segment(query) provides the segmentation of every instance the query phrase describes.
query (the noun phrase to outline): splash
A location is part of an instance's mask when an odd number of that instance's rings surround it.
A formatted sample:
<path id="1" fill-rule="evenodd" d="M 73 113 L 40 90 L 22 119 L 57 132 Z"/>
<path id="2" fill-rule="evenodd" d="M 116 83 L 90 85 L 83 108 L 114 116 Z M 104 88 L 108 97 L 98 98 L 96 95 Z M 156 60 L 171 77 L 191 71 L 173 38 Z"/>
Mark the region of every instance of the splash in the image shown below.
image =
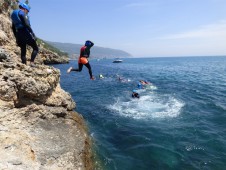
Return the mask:
<path id="1" fill-rule="evenodd" d="M 182 102 L 171 96 L 167 95 L 160 96 L 156 94 L 152 93 L 140 97 L 142 98 L 138 99 L 132 99 L 128 101 L 122 101 L 126 99 L 120 98 L 118 98 L 116 102 L 112 105 L 109 106 L 110 109 L 117 112 L 118 113 L 122 116 L 128 117 L 136 119 L 140 119 L 161 118 L 170 118 L 176 117 L 180 114 L 181 110 L 184 105 L 183 102 Z"/>

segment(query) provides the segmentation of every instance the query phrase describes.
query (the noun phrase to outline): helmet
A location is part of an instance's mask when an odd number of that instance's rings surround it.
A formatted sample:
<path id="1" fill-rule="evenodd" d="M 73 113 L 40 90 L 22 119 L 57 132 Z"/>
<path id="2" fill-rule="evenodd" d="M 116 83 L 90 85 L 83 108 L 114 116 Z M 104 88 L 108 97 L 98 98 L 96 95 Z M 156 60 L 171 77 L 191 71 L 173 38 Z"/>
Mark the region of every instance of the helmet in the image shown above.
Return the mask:
<path id="1" fill-rule="evenodd" d="M 88 39 L 85 43 L 85 46 L 91 46 L 91 43 Z"/>
<path id="2" fill-rule="evenodd" d="M 29 13 L 30 9 L 30 8 L 28 4 L 24 3 L 20 3 L 19 5 L 19 9 L 20 8 L 26 9 Z"/>
<path id="3" fill-rule="evenodd" d="M 136 93 L 137 93 L 137 90 L 134 90 L 131 92 Z"/>

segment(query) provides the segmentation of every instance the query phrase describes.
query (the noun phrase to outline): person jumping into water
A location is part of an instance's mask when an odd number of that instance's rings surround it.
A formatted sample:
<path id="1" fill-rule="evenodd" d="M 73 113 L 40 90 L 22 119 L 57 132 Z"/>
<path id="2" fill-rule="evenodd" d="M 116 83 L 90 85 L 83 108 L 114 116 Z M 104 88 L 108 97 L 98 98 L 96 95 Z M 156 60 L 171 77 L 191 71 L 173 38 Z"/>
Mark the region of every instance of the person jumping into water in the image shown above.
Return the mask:
<path id="1" fill-rule="evenodd" d="M 92 74 L 92 70 L 90 65 L 88 59 L 90 55 L 90 51 L 91 47 L 95 44 L 89 40 L 88 39 L 85 43 L 85 44 L 82 48 L 81 46 L 80 52 L 80 56 L 78 60 L 78 68 L 76 69 L 72 67 L 70 67 L 67 71 L 67 73 L 71 73 L 69 72 L 74 71 L 81 72 L 82 70 L 84 64 L 87 68 L 88 68 L 91 81 L 92 80 L 94 80 L 94 78 Z"/>

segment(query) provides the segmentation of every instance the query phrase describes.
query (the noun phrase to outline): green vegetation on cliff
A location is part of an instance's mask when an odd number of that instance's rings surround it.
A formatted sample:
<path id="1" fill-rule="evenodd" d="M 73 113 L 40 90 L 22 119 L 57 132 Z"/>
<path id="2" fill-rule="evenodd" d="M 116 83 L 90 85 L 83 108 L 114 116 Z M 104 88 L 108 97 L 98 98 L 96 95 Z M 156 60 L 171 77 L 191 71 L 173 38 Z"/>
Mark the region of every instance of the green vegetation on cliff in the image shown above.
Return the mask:
<path id="1" fill-rule="evenodd" d="M 60 56 L 68 56 L 68 53 L 66 52 L 64 52 L 50 44 L 49 43 L 42 40 L 38 38 L 37 42 L 38 44 L 43 46 L 43 48 L 47 49 L 58 54 Z"/>

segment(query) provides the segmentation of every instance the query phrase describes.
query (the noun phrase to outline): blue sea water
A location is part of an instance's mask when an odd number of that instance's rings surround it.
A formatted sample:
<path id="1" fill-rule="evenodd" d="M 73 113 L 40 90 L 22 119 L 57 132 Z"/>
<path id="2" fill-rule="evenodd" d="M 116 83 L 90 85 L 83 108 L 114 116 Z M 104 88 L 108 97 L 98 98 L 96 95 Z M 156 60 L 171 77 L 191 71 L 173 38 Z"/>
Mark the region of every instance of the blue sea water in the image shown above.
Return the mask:
<path id="1" fill-rule="evenodd" d="M 82 114 L 86 121 L 93 140 L 96 163 L 96 169 L 113 170 L 138 170 L 161 169 L 189 169 L 222 170 L 226 169 L 226 57 L 181 57 L 175 58 L 135 58 L 123 59 L 123 63 L 112 63 L 112 59 L 90 60 L 93 72 L 96 78 L 93 82 L 90 80 L 86 66 L 81 73 L 76 72 L 66 73 L 67 67 L 72 66 L 77 67 L 77 61 L 72 61 L 68 64 L 58 65 L 53 66 L 61 70 L 61 87 L 71 94 L 77 105 L 76 111 Z M 132 90 L 136 88 L 139 80 L 146 80 L 152 83 L 152 86 L 139 90 L 140 99 L 135 99 L 131 98 Z M 101 73 L 105 78 L 100 80 L 98 77 Z M 119 77 L 124 78 L 120 82 Z"/>

